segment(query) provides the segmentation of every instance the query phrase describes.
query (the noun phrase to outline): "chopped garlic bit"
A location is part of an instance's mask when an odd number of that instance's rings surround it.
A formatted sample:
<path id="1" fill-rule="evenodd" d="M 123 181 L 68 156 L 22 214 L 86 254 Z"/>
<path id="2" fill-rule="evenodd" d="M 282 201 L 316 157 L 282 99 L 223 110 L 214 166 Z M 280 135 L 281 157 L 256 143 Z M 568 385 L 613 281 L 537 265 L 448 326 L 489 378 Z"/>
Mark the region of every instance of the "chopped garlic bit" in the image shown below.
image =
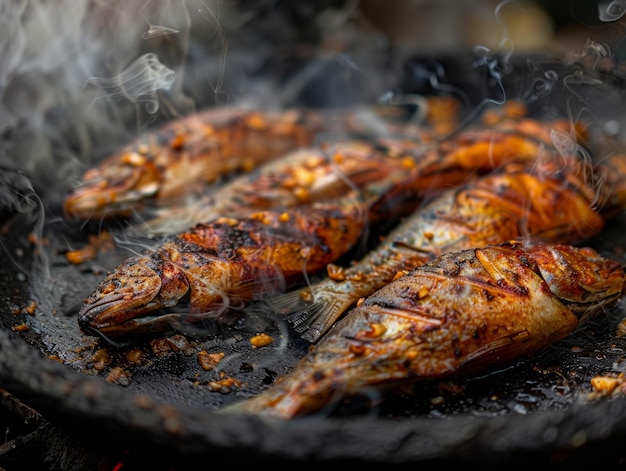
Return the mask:
<path id="1" fill-rule="evenodd" d="M 210 381 L 207 385 L 210 390 L 216 392 L 225 393 L 229 393 L 233 388 L 237 387 L 241 387 L 242 382 L 233 378 L 224 378 L 217 381 Z"/>
<path id="2" fill-rule="evenodd" d="M 610 395 L 617 390 L 617 388 L 624 384 L 624 374 L 620 373 L 619 375 L 615 376 L 603 376 L 599 375 L 592 378 L 590 381 L 593 388 L 594 392 L 602 396 L 606 396 Z"/>
<path id="3" fill-rule="evenodd" d="M 267 334 L 263 333 L 261 333 L 254 336 L 250 339 L 251 344 L 256 348 L 260 348 L 268 345 L 272 343 L 273 342 L 273 338 Z"/>
<path id="4" fill-rule="evenodd" d="M 224 358 L 225 354 L 224 352 L 214 353 L 209 353 L 204 350 L 198 352 L 197 358 L 200 365 L 204 370 L 210 370 L 214 369 L 223 358 Z"/>
<path id="5" fill-rule="evenodd" d="M 329 278 L 334 281 L 343 281 L 346 279 L 346 275 L 343 268 L 332 263 L 327 264 L 327 273 Z"/>

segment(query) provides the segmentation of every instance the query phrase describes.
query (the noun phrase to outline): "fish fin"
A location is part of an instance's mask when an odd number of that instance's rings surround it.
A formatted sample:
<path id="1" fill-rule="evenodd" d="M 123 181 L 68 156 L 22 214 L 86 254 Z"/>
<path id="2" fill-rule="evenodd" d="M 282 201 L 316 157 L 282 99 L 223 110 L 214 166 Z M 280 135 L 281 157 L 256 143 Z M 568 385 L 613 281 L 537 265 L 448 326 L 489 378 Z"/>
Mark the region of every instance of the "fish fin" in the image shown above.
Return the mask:
<path id="1" fill-rule="evenodd" d="M 274 297 L 270 301 L 273 308 L 280 313 L 285 314 L 288 321 L 304 340 L 314 343 L 326 333 L 332 326 L 355 302 L 354 297 L 349 294 L 326 291 L 315 291 L 310 301 L 305 299 L 304 292 L 311 292 L 310 288 L 303 289 L 290 292 Z"/>
<path id="2" fill-rule="evenodd" d="M 266 299 L 266 303 L 276 312 L 283 315 L 290 315 L 305 308 L 312 302 L 303 299 L 303 293 L 309 288 L 305 288 L 301 289 L 298 289 L 273 296 L 270 298 Z"/>
<path id="3" fill-rule="evenodd" d="M 528 343 L 530 339 L 530 333 L 525 330 L 521 330 L 492 341 L 466 356 L 460 369 L 467 373 L 484 370 L 495 363 L 504 363 L 521 355 L 528 354 Z"/>

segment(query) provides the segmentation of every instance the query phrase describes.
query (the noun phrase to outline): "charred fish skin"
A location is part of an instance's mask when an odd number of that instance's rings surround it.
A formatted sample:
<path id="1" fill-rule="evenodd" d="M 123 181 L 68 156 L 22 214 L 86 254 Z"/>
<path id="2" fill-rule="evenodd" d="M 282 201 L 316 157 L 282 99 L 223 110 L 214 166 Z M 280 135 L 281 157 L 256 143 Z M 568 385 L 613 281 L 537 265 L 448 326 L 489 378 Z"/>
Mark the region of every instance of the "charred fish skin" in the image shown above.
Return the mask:
<path id="1" fill-rule="evenodd" d="M 238 217 L 247 217 L 258 211 L 276 208 L 288 208 L 341 199 L 356 188 L 363 192 L 362 199 L 370 201 L 384 199 L 384 195 L 400 191 L 395 189 L 410 173 L 418 157 L 409 153 L 389 155 L 389 151 L 358 141 L 345 141 L 323 148 L 309 148 L 293 151 L 261 166 L 255 170 L 235 178 L 209 194 L 209 199 L 185 203 L 183 207 L 177 206 L 159 209 L 159 215 L 130 231 L 140 235 L 167 236 L 183 232 L 194 225 L 211 221 L 221 216 Z M 407 195 L 402 195 L 397 199 L 406 200 Z M 393 209 L 391 213 L 398 213 L 400 209 Z"/>
<path id="2" fill-rule="evenodd" d="M 594 174 L 589 162 L 576 156 L 560 156 L 536 161 L 532 163 L 510 164 L 501 169 L 438 196 L 427 205 L 418 209 L 385 237 L 381 243 L 357 262 L 345 268 L 330 264 L 327 278 L 312 285 L 272 299 L 270 303 L 274 309 L 288 316 L 295 329 L 306 341 L 315 342 L 330 329 L 333 323 L 359 300 L 411 269 L 427 262 L 444 253 L 494 244 L 529 235 L 556 243 L 578 243 L 600 233 L 605 225 L 605 219 L 594 202 L 596 198 Z"/>
<path id="3" fill-rule="evenodd" d="M 242 169 L 249 170 L 294 149 L 310 146 L 322 123 L 320 117 L 311 112 L 299 112 L 295 110 L 262 113 L 234 108 L 218 108 L 196 113 L 169 122 L 159 128 L 141 136 L 84 173 L 77 188 L 70 190 L 64 201 L 64 211 L 67 218 L 86 219 L 124 215 L 128 215 L 136 205 L 151 199 L 168 201 L 181 196 L 191 188 L 219 181 L 222 177 Z"/>
<path id="4" fill-rule="evenodd" d="M 494 147 L 484 146 L 483 137 L 462 137 L 462 148 L 442 144 L 432 152 L 425 150 L 423 145 L 412 141 L 394 140 L 376 145 L 360 142 L 342 142 L 328 147 L 323 157 L 315 153 L 311 159 L 292 161 L 271 162 L 273 169 L 292 170 L 266 173 L 262 167 L 259 178 L 250 189 L 260 191 L 240 207 L 235 200 L 217 207 L 207 223 L 210 227 L 219 223 L 221 216 L 234 215 L 234 221 L 255 218 L 254 208 L 266 211 L 270 220 L 279 220 L 284 208 L 288 215 L 282 224 L 286 227 L 298 220 L 303 227 L 300 241 L 306 244 L 307 236 L 336 226 L 332 220 L 351 225 L 350 229 L 337 232 L 345 241 L 330 237 L 323 266 L 338 260 L 365 232 L 364 220 L 370 225 L 400 217 L 415 207 L 423 196 L 459 182 L 476 173 L 487 172 L 507 161 L 535 161 L 540 146 L 533 140 L 523 140 L 522 148 L 509 149 L 507 143 L 519 136 L 502 135 L 498 135 Z M 155 311 L 177 305 L 176 299 L 160 297 L 159 273 L 141 279 L 123 274 L 129 264 L 122 264 L 112 279 L 108 277 L 80 311 L 79 322 L 85 331 L 94 330 L 108 337 L 156 327 L 164 315 Z M 211 292 L 223 301 L 223 306 L 231 305 L 231 300 L 244 301 L 253 299 L 250 290 L 257 287 L 262 295 L 266 286 L 249 282 L 247 297 L 236 298 L 241 289 L 241 280 L 235 276 L 245 264 L 259 266 L 264 263 L 267 271 L 280 269 L 280 276 L 284 276 L 284 268 L 296 259 L 300 270 L 293 276 L 303 280 L 305 275 L 322 268 L 310 262 L 304 263 L 300 258 L 309 251 L 309 246 L 291 252 L 278 249 L 280 242 L 273 241 L 270 248 L 285 259 L 280 261 L 265 250 L 245 253 L 248 259 L 230 259 L 222 264 L 223 277 L 211 276 L 218 264 L 213 258 L 196 256 L 187 265 L 193 269 L 193 276 L 185 271 L 189 294 L 194 312 L 198 313 L 208 305 L 194 304 L 196 300 L 205 298 L 194 294 Z M 177 240 L 193 239 L 195 245 L 215 249 L 201 240 L 210 236 L 208 231 L 199 231 L 195 229 L 178 234 Z M 171 262 L 174 253 L 185 253 L 168 243 L 155 254 Z M 327 217 L 319 218 L 314 215 L 325 205 L 333 209 Z M 283 208 L 273 197 L 291 193 Z M 222 280 L 233 276 L 231 287 L 225 287 Z M 114 319 L 113 324 L 99 322 L 105 318 Z M 209 286 L 208 280 L 215 280 L 215 286 Z M 149 284 L 143 283 L 147 279 L 156 280 Z M 235 187 L 226 186 L 225 193 Z M 270 229 L 268 224 L 258 231 Z"/>
<path id="5" fill-rule="evenodd" d="M 482 128 L 465 130 L 450 138 L 443 139 L 435 130 L 413 124 L 394 125 L 379 119 L 376 126 L 361 123 L 354 112 L 326 113 L 316 110 L 257 111 L 233 108 L 213 108 L 176 119 L 139 137 L 83 174 L 79 186 L 69 191 L 64 202 L 65 218 L 87 220 L 119 216 L 128 217 L 148 203 L 159 206 L 171 204 L 193 188 L 204 188 L 212 183 L 221 181 L 225 176 L 254 169 L 295 150 L 315 146 L 324 132 L 338 131 L 343 141 L 359 140 L 373 146 L 391 147 L 396 151 L 404 145 L 419 146 L 427 162 L 422 166 L 422 187 L 458 184 L 466 178 L 469 170 L 480 170 L 488 154 L 493 160 L 489 169 L 506 160 L 537 157 L 549 138 L 539 123 L 529 119 L 506 119 Z M 557 120 L 548 125 L 562 129 L 565 121 Z M 425 146 L 430 148 L 431 158 L 422 151 Z M 368 134 L 367 140 L 350 137 Z M 433 182 L 425 181 L 427 173 Z M 338 137 L 329 142 L 338 142 Z"/>
<path id="6" fill-rule="evenodd" d="M 615 303 L 622 295 L 626 278 L 623 266 L 617 261 L 603 257 L 593 249 L 526 241 L 511 241 L 503 244 L 445 254 L 384 286 L 347 313 L 309 352 L 290 372 L 257 396 L 221 410 L 287 419 L 320 413 L 342 399 L 372 390 L 380 390 L 418 381 L 435 380 L 482 371 L 531 355 L 567 336 L 588 317 Z"/>
<path id="7" fill-rule="evenodd" d="M 330 261 L 347 252 L 360 240 L 367 222 L 367 215 L 358 199 L 284 211 L 261 211 L 245 218 L 220 218 L 210 223 L 200 224 L 151 250 L 143 256 L 129 258 L 108 274 L 91 295 L 85 301 L 78 315 L 78 322 L 83 332 L 96 333 L 108 338 L 158 330 L 170 316 L 157 310 L 175 307 L 184 297 L 188 299 L 188 312 L 190 316 L 210 315 L 252 300 L 270 292 L 282 290 L 308 273 L 314 273 L 324 268 Z"/>
<path id="8" fill-rule="evenodd" d="M 339 214 L 346 209 L 341 207 L 336 213 L 339 220 L 349 213 L 354 219 L 353 225 L 364 233 L 366 228 L 360 222 L 365 217 L 370 227 L 390 221 L 394 222 L 414 209 L 421 199 L 511 162 L 534 162 L 541 156 L 554 153 L 536 133 L 541 126 L 527 126 L 519 128 L 480 128 L 461 133 L 445 140 L 428 142 L 396 138 L 380 138 L 373 141 L 342 141 L 313 150 L 304 150 L 296 160 L 289 153 L 277 161 L 267 162 L 250 178 L 247 191 L 238 192 L 247 183 L 241 180 L 228 184 L 218 193 L 216 202 L 201 211 L 201 223 L 214 224 L 222 215 L 236 220 L 250 218 L 258 211 L 268 211 L 276 214 L 294 207 L 301 216 L 293 220 L 301 220 L 312 205 L 351 200 L 346 195 L 356 192 L 351 198 L 361 200 L 360 211 Z M 176 296 L 159 296 L 161 274 L 157 272 L 144 278 L 155 280 L 150 283 L 138 282 L 135 276 L 125 276 L 124 269 L 134 269 L 130 264 L 121 264 L 113 280 L 108 277 L 80 311 L 79 322 L 83 330 L 107 331 L 109 336 L 139 332 L 149 327 L 153 329 L 172 314 L 157 313 L 160 309 L 178 307 L 178 301 L 190 296 L 195 316 L 202 308 L 193 302 L 204 297 L 194 293 L 213 292 L 220 296 L 224 310 L 233 301 L 244 302 L 255 298 L 248 292 L 246 298 L 236 298 L 241 288 L 237 285 L 225 290 L 220 281 L 212 288 L 202 276 L 183 275 L 187 283 L 174 289 Z M 247 261 L 237 260 L 223 266 L 224 278 L 241 272 L 241 264 L 258 265 L 258 255 L 249 252 Z M 352 237 L 347 244 L 338 243 L 328 248 L 327 264 L 336 262 L 355 241 Z M 218 265 L 213 258 L 196 256 L 188 265 L 198 267 L 193 273 L 216 269 Z M 169 244 L 154 252 L 167 261 L 170 253 L 182 252 Z M 315 265 L 307 264 L 294 277 L 304 281 Z M 298 255 L 278 250 L 281 255 L 300 261 Z M 261 294 L 265 293 L 266 285 L 250 283 Z M 315 210 L 311 210 L 311 221 L 327 224 L 314 216 Z M 274 263 L 265 251 L 261 250 L 267 264 Z M 185 227 L 177 239 L 183 240 L 188 232 Z M 206 232 L 201 237 L 195 232 L 194 241 L 200 243 Z M 307 229 L 311 234 L 320 229 L 309 225 Z M 164 286 L 175 286 L 168 277 Z M 107 316 L 115 321 L 101 323 Z M 287 259 L 278 263 L 285 265 L 292 263 Z M 131 291 L 119 298 L 119 292 Z M 231 129 L 231 124 L 225 124 L 225 130 Z M 203 268 L 204 263 L 213 268 Z M 144 165 L 137 160 L 137 167 Z"/>

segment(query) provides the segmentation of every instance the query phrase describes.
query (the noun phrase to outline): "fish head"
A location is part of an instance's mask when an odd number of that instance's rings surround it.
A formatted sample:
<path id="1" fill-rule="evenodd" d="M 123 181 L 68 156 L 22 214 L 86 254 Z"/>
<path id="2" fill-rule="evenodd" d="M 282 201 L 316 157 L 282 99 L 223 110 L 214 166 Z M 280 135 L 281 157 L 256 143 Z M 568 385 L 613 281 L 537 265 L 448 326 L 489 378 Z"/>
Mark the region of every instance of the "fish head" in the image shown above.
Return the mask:
<path id="1" fill-rule="evenodd" d="M 171 307 L 179 303 L 190 290 L 189 282 L 181 270 L 169 261 L 159 260 L 144 256 L 128 258 L 102 280 L 94 292 L 86 298 L 78 316 L 78 322 L 82 331 L 89 334 L 94 333 L 105 337 L 119 337 L 131 333 L 159 331 L 168 320 L 168 316 L 158 310 Z"/>
<path id="2" fill-rule="evenodd" d="M 122 215 L 129 215 L 132 205 L 145 199 L 156 195 L 161 185 L 161 173 L 152 160 L 144 153 L 128 149 L 104 161 L 100 166 L 90 169 L 84 174 L 81 185 L 69 193 L 64 202 L 64 210 L 67 217 L 76 217 L 82 219 Z"/>
<path id="3" fill-rule="evenodd" d="M 600 255 L 594 248 L 547 244 L 538 246 L 533 252 L 532 258 L 551 292 L 580 317 L 595 312 L 600 308 L 614 301 L 622 295 L 626 281 L 626 276 L 623 265 L 616 260 Z"/>

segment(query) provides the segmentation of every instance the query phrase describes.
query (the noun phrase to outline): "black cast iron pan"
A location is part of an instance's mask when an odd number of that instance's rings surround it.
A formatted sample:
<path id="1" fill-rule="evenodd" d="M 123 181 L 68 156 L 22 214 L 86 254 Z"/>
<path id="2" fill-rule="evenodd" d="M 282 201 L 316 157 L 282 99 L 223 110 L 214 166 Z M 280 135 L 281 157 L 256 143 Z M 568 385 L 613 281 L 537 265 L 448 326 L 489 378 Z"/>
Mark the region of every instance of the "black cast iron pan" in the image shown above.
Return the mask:
<path id="1" fill-rule="evenodd" d="M 55 179 L 62 157 L 93 151 L 95 161 L 130 138 L 131 124 L 118 136 L 119 127 L 95 126 L 93 134 L 72 132 L 82 116 L 54 106 L 45 115 L 55 133 L 41 173 L 26 175 L 17 163 L 22 149 L 32 150 L 33 131 L 22 133 L 19 124 L 3 137 L 0 197 L 0 387 L 36 425 L 49 424 L 72 444 L 56 450 L 68 457 L 73 446 L 84 446 L 111 460 L 108 469 L 186 469 L 193 464 L 357 464 L 361 466 L 433 469 L 445 465 L 475 464 L 485 468 L 525 468 L 531 465 L 606 465 L 615 469 L 626 456 L 626 400 L 619 392 L 612 397 L 595 397 L 590 381 L 596 375 L 616 377 L 624 371 L 626 340 L 618 335 L 623 310 L 620 305 L 586 323 L 573 335 L 536 356 L 482 376 L 421 385 L 386 396 L 359 398 L 341 405 L 333 413 L 288 421 L 216 414 L 217 409 L 255 394 L 290 369 L 308 348 L 281 318 L 251 308 L 243 318 L 235 316 L 227 322 L 117 345 L 79 331 L 75 316 L 82 301 L 110 269 L 138 248 L 128 245 L 100 251 L 98 259 L 78 266 L 68 262 L 65 252 L 90 244 L 87 236 L 123 228 L 115 221 L 89 228 L 63 219 L 59 203 L 72 175 L 66 173 L 61 185 Z M 463 54 L 445 59 L 415 58 L 406 62 L 407 81 L 397 91 L 412 94 L 437 93 L 440 89 L 428 89 L 433 72 L 455 69 L 453 75 L 436 76 L 468 98 L 466 111 L 503 99 L 500 79 L 506 81 L 507 96 L 525 99 L 538 116 L 578 116 L 592 103 L 601 106 L 620 102 L 623 73 L 611 65 L 599 81 L 609 86 L 597 87 L 597 69 L 586 75 L 586 65 L 565 66 L 534 57 L 498 58 Z M 620 216 L 591 244 L 604 254 L 623 260 L 625 217 Z M 271 335 L 275 342 L 263 348 L 251 348 L 249 337 L 260 330 Z M 203 352 L 225 354 L 219 368 L 204 368 L 199 360 Z M 121 117 L 132 124 L 133 112 L 115 107 L 115 113 L 105 117 L 111 121 Z M 606 120 L 623 119 L 619 107 L 604 107 Z M 17 463 L 0 453 L 0 468 Z M 506 75 L 500 65 L 517 67 L 516 73 Z M 565 85 L 563 77 L 578 78 L 572 95 L 572 81 Z M 73 469 L 59 464 L 42 469 Z M 294 105 L 309 104 L 304 97 Z"/>
<path id="2" fill-rule="evenodd" d="M 280 319 L 252 310 L 242 320 L 204 326 L 204 330 L 174 333 L 117 345 L 80 333 L 75 318 L 80 301 L 101 279 L 103 272 L 129 254 L 124 247 L 102 252 L 95 262 L 73 266 L 64 256 L 66 249 L 87 243 L 84 231 L 58 218 L 42 220 L 35 194 L 21 173 L 5 168 L 7 186 L 23 196 L 3 211 L 0 305 L 0 387 L 36 411 L 46 420 L 85 446 L 118 458 L 129 469 L 146 459 L 158 469 L 186 469 L 189 463 L 222 459 L 233 464 L 307 462 L 368 465 L 427 466 L 473 463 L 485 467 L 584 462 L 617 465 L 626 455 L 620 445 L 626 437 L 626 400 L 620 392 L 611 397 L 595 397 L 589 380 L 596 375 L 617 377 L 624 369 L 626 342 L 617 332 L 624 313 L 620 305 L 587 323 L 570 337 L 533 358 L 481 376 L 423 385 L 383 397 L 355 399 L 329 414 L 289 421 L 218 415 L 214 410 L 258 393 L 280 375 L 287 373 L 308 346 Z M 590 244 L 604 254 L 621 259 L 622 235 L 626 218 L 620 217 Z M 199 352 L 224 353 L 226 359 L 214 370 L 202 368 Z M 268 333 L 276 340 L 266 348 L 252 348 L 248 338 L 259 330 Z M 225 377 L 239 383 L 220 383 Z"/>

